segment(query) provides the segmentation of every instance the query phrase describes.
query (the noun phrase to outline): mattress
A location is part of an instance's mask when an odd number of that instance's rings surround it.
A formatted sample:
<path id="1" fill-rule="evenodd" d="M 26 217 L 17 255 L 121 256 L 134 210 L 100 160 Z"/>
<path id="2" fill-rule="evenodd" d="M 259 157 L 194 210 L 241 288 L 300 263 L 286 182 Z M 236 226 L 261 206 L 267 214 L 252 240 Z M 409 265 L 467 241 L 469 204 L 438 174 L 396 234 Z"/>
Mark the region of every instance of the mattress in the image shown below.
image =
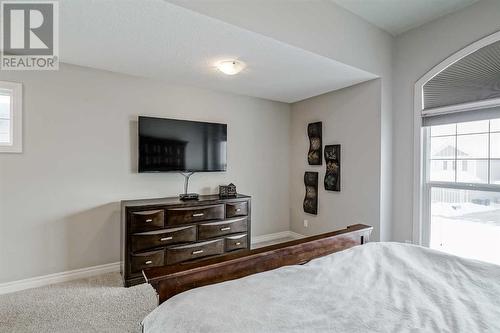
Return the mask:
<path id="1" fill-rule="evenodd" d="M 417 246 L 398 243 L 369 243 L 314 260 L 304 265 L 288 266 L 235 280 L 190 290 L 177 295 L 163 303 L 142 321 L 144 333 L 163 332 L 378 332 L 500 332 L 500 266 L 462 258 Z"/>

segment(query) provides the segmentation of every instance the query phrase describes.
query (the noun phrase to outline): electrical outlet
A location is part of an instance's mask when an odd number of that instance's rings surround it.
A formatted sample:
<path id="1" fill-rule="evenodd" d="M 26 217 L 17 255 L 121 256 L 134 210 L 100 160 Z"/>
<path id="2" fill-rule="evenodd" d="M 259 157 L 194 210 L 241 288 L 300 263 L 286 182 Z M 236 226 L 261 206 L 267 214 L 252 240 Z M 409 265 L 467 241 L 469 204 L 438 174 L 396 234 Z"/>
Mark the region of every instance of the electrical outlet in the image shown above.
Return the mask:
<path id="1" fill-rule="evenodd" d="M 309 224 L 309 221 L 308 220 L 304 220 L 303 223 L 304 227 L 307 228 Z"/>

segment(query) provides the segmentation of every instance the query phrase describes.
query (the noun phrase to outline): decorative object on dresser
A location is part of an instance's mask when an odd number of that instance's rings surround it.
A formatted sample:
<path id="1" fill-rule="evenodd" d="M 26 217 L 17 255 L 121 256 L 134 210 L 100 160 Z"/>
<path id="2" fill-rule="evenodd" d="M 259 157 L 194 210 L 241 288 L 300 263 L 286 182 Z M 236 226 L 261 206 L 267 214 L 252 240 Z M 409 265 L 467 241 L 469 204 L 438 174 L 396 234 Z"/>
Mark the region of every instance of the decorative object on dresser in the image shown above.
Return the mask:
<path id="1" fill-rule="evenodd" d="M 308 124 L 308 135 L 310 144 L 309 148 L 308 157 L 308 165 L 322 165 L 322 122 L 316 122 Z"/>
<path id="2" fill-rule="evenodd" d="M 340 172 L 341 170 L 340 163 L 341 147 L 338 143 L 337 145 L 325 145 L 324 152 L 326 164 L 326 171 L 324 181 L 325 190 L 332 191 L 341 191 L 340 182 Z"/>
<path id="3" fill-rule="evenodd" d="M 181 201 L 178 197 L 157 199 L 121 201 L 121 271 L 126 287 L 145 282 L 141 271 L 146 268 L 177 264 L 183 262 L 222 254 L 227 252 L 246 250 L 250 249 L 251 213 L 251 197 L 239 194 L 235 197 L 223 199 L 216 195 L 200 196 L 198 201 Z"/>
<path id="4" fill-rule="evenodd" d="M 184 193 L 179 195 L 180 200 L 185 201 L 194 200 L 198 200 L 199 196 L 199 194 L 195 193 L 188 193 L 189 180 L 190 178 L 195 172 L 189 172 L 185 173 L 181 172 L 180 174 L 185 177 L 184 188 Z"/>
<path id="5" fill-rule="evenodd" d="M 226 186 L 224 185 L 220 185 L 219 188 L 219 195 L 222 199 L 223 198 L 235 197 L 237 194 L 236 186 L 232 183 L 230 183 L 230 184 Z"/>
<path id="6" fill-rule="evenodd" d="M 317 215 L 318 203 L 318 172 L 305 172 L 304 177 L 304 182 L 306 191 L 304 200 L 303 205 L 304 212 L 312 214 Z"/>

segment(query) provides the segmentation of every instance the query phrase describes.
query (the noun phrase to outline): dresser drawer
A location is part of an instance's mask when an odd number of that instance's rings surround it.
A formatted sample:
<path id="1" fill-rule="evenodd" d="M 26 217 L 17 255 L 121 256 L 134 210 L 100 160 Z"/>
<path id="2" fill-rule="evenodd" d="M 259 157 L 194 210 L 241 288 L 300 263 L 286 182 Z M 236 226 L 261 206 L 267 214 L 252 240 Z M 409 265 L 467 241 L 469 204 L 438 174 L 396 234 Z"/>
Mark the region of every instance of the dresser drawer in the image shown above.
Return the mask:
<path id="1" fill-rule="evenodd" d="M 196 242 L 196 226 L 189 226 L 187 227 L 183 227 L 154 231 L 140 233 L 131 235 L 130 238 L 132 251 L 135 252 L 149 249 L 166 245 L 192 242 Z"/>
<path id="2" fill-rule="evenodd" d="M 168 265 L 169 265 L 185 261 L 224 253 L 224 241 L 225 240 L 221 239 L 182 246 L 169 247 L 166 251 L 166 261 Z"/>
<path id="3" fill-rule="evenodd" d="M 236 202 L 232 203 L 227 203 L 226 206 L 226 217 L 231 218 L 229 217 L 247 216 L 248 214 L 248 203 L 246 202 Z"/>
<path id="4" fill-rule="evenodd" d="M 171 208 L 166 210 L 166 221 L 167 225 L 176 225 L 196 222 L 210 220 L 220 220 L 224 219 L 224 204 L 218 205 L 202 206 L 183 208 Z"/>
<path id="5" fill-rule="evenodd" d="M 241 235 L 229 236 L 225 238 L 225 249 L 227 252 L 240 249 L 246 249 L 247 247 L 247 236 L 248 235 L 245 234 Z"/>
<path id="6" fill-rule="evenodd" d="M 135 211 L 129 213 L 130 221 L 130 226 L 131 232 L 137 232 L 161 229 L 164 227 L 164 210 L 147 210 L 145 211 Z"/>
<path id="7" fill-rule="evenodd" d="M 247 232 L 247 218 L 243 217 L 219 222 L 204 223 L 198 225 L 198 239 L 208 239 L 226 235 L 236 233 Z"/>
<path id="8" fill-rule="evenodd" d="M 131 263 L 130 264 L 131 274 L 140 273 L 143 269 L 152 267 L 163 266 L 164 264 L 164 258 L 165 250 L 160 250 L 154 251 L 144 253 L 134 254 L 131 255 L 130 258 Z"/>

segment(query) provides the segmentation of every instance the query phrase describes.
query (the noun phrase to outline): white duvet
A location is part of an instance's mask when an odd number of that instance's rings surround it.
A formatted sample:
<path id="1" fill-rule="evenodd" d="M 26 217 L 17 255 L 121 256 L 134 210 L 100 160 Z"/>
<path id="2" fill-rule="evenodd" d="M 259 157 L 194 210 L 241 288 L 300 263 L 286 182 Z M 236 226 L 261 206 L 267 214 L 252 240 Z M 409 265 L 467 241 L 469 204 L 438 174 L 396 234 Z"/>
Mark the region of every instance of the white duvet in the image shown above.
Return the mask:
<path id="1" fill-rule="evenodd" d="M 314 260 L 304 265 L 290 266 L 227 282 L 191 290 L 175 296 L 162 304 L 143 320 L 144 333 L 203 332 L 374 332 L 500 332 L 500 266 L 464 259 L 416 246 L 397 243 L 370 243 Z"/>

